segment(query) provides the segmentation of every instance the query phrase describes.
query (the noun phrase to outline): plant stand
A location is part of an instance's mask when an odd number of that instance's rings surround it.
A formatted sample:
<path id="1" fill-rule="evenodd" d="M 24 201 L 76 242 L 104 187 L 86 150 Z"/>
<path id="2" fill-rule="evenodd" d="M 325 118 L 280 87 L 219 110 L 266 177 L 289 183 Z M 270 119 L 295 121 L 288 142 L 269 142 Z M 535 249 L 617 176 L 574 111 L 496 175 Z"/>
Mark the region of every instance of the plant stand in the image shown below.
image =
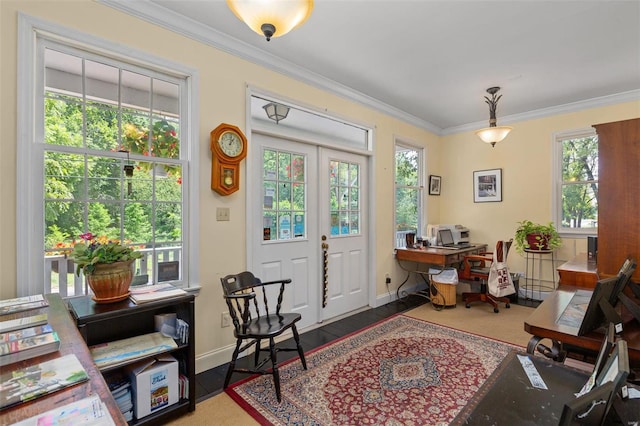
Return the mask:
<path id="1" fill-rule="evenodd" d="M 525 271 L 525 280 L 524 285 L 520 285 L 524 292 L 525 300 L 542 301 L 542 291 L 555 291 L 556 287 L 556 280 L 555 257 L 553 250 L 538 250 L 524 249 L 526 262 Z M 545 256 L 551 255 L 551 274 L 553 286 L 543 285 L 543 263 L 546 261 Z"/>

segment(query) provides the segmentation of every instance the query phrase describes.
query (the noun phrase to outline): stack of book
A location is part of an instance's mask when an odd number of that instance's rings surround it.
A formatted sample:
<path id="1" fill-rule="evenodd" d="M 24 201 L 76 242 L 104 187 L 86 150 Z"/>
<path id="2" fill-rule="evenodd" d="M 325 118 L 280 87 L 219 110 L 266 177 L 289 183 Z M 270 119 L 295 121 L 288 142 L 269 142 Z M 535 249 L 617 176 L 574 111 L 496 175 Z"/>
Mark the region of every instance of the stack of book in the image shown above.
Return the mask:
<path id="1" fill-rule="evenodd" d="M 153 301 L 173 297 L 185 295 L 187 294 L 187 292 L 168 283 L 160 283 L 153 285 L 148 285 L 132 287 L 130 289 L 130 298 L 134 303 L 139 304 L 147 303 Z"/>
<path id="2" fill-rule="evenodd" d="M 125 420 L 129 421 L 133 420 L 133 405 L 130 380 L 126 378 L 118 377 L 116 380 L 109 381 L 108 385 L 113 397 L 125 419 Z"/>
<path id="3" fill-rule="evenodd" d="M 188 399 L 189 397 L 189 380 L 186 375 L 180 374 L 178 379 L 179 393 L 179 398 L 184 399 Z"/>
<path id="4" fill-rule="evenodd" d="M 5 366 L 17 362 L 54 352 L 59 350 L 60 342 L 57 334 L 47 322 L 47 313 L 42 313 L 35 315 L 0 321 L 0 366 Z M 0 301 L 0 317 L 13 313 L 48 306 L 47 302 L 42 295 L 38 295 Z"/>

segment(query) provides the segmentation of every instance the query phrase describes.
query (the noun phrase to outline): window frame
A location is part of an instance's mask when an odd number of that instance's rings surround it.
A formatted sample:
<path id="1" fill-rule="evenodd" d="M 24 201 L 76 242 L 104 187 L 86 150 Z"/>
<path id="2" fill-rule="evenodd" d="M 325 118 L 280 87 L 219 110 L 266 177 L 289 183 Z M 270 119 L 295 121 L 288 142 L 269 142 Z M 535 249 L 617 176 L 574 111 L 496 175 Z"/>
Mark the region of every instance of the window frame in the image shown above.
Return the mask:
<path id="1" fill-rule="evenodd" d="M 44 87 L 44 72 L 39 67 L 44 57 L 44 44 L 51 42 L 86 52 L 90 55 L 105 56 L 124 65 L 154 70 L 163 75 L 169 75 L 185 81 L 181 102 L 181 158 L 185 164 L 182 175 L 183 195 L 183 264 L 182 284 L 184 288 L 197 291 L 199 287 L 199 260 L 198 251 L 199 239 L 196 227 L 190 224 L 198 224 L 198 163 L 194 154 L 198 152 L 197 132 L 199 115 L 197 111 L 199 78 L 195 70 L 126 46 L 83 33 L 27 15 L 18 13 L 18 44 L 17 127 L 19 131 L 17 135 L 16 224 L 16 294 L 20 296 L 42 293 L 44 289 L 44 259 L 42 248 L 44 237 L 44 169 L 32 164 L 41 164 L 45 152 L 44 135 L 44 93 L 39 93 L 39 88 Z"/>
<path id="2" fill-rule="evenodd" d="M 426 208 L 425 193 L 425 148 L 409 143 L 398 140 L 394 142 L 394 163 L 393 167 L 394 185 L 393 221 L 394 243 L 394 248 L 404 248 L 405 244 L 404 240 L 398 237 L 398 233 L 396 220 L 397 210 L 397 191 L 400 187 L 407 188 L 414 188 L 418 191 L 417 222 L 416 237 L 422 237 L 421 233 L 425 226 L 426 221 L 425 212 Z M 409 150 L 413 150 L 417 152 L 418 170 L 417 186 L 398 185 L 396 171 L 396 155 L 399 148 Z"/>
<path id="3" fill-rule="evenodd" d="M 574 139 L 592 137 L 597 137 L 596 129 L 592 127 L 557 132 L 552 135 L 552 142 L 553 146 L 552 153 L 552 160 L 553 164 L 552 171 L 552 215 L 555 226 L 561 236 L 572 238 L 585 238 L 588 236 L 597 235 L 598 231 L 598 227 L 588 228 L 570 228 L 562 226 L 563 208 L 562 190 L 564 181 L 563 178 L 563 141 L 570 139 Z M 594 181 L 599 184 L 599 178 Z"/>

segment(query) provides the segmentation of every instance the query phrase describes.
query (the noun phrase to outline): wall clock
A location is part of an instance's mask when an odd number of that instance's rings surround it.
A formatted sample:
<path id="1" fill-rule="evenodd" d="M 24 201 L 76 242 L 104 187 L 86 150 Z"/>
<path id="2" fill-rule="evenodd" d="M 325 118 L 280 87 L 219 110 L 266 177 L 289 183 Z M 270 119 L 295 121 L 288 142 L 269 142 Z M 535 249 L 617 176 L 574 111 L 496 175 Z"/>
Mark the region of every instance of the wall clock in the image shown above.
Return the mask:
<path id="1" fill-rule="evenodd" d="M 229 195 L 237 191 L 240 187 L 240 162 L 246 157 L 247 151 L 247 139 L 241 130 L 237 127 L 226 123 L 223 123 L 210 132 L 210 147 L 212 155 L 211 189 L 222 195 Z"/>

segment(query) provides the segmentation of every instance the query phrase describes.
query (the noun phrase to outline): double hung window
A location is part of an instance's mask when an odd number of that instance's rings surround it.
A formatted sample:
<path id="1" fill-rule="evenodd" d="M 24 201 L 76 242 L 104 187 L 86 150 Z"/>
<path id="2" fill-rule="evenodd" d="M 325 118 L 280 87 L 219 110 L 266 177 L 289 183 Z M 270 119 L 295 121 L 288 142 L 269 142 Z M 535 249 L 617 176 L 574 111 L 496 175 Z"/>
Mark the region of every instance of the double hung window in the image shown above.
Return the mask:
<path id="1" fill-rule="evenodd" d="M 405 247 L 406 243 L 405 234 L 412 233 L 421 236 L 423 211 L 423 150 L 421 149 L 397 143 L 395 151 L 395 219 L 396 247 Z"/>

